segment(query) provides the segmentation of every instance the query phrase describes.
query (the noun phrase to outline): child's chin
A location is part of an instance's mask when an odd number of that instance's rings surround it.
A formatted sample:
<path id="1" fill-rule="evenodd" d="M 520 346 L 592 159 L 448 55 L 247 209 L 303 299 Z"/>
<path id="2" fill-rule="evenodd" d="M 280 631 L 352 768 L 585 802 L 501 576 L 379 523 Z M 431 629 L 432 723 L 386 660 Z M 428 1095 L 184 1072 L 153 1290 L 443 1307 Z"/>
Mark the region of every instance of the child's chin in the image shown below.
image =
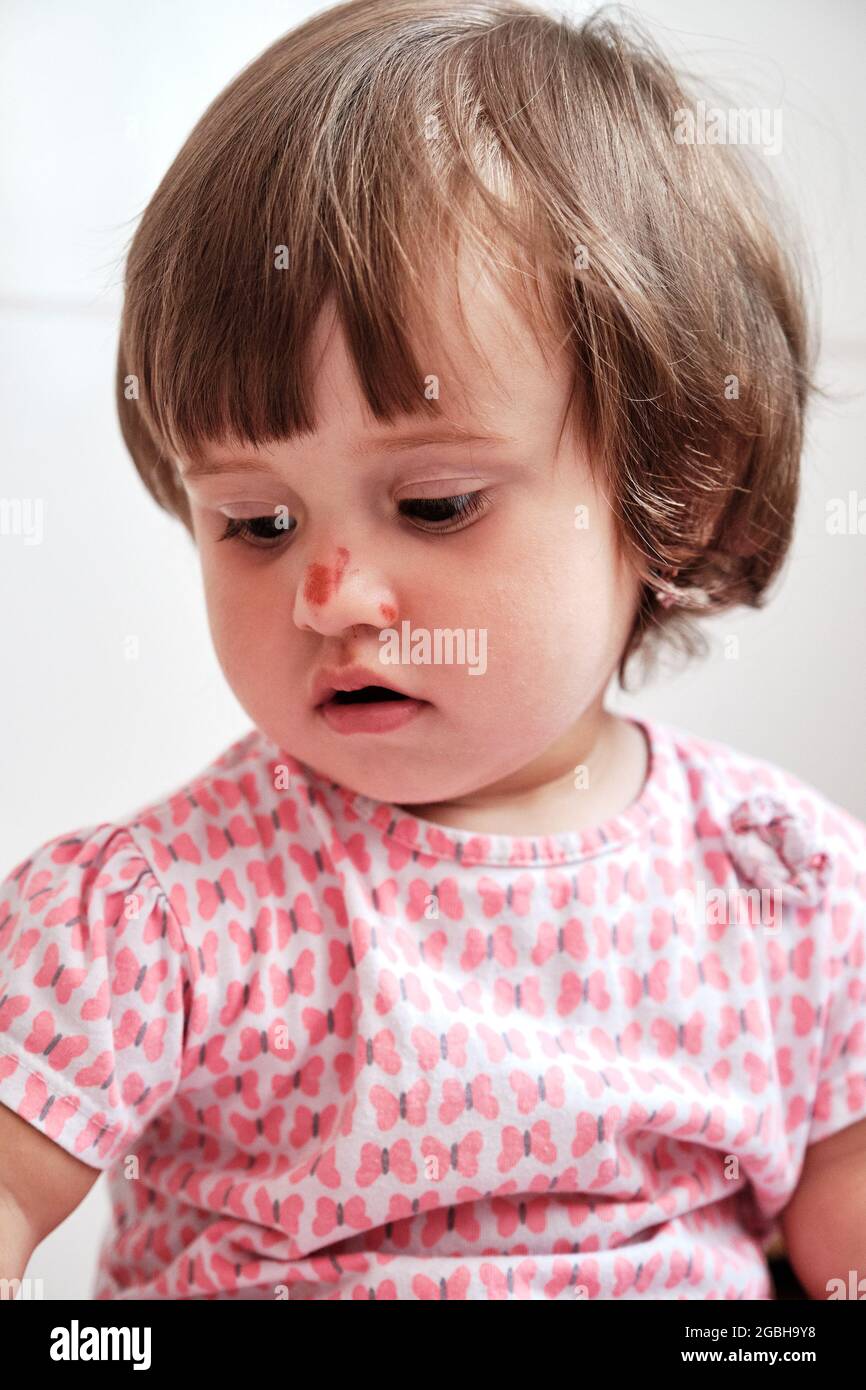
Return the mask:
<path id="1" fill-rule="evenodd" d="M 328 775 L 348 789 L 373 800 L 405 808 L 410 815 L 417 806 L 416 814 L 423 818 L 425 806 L 449 800 L 459 793 L 457 787 L 442 781 L 442 770 L 431 769 L 427 777 L 418 769 L 413 776 L 407 771 L 405 750 L 393 750 L 393 768 L 388 767 L 389 758 L 383 750 L 376 755 L 377 766 L 365 765 L 363 758 L 344 758 L 339 769 L 329 769 Z"/>

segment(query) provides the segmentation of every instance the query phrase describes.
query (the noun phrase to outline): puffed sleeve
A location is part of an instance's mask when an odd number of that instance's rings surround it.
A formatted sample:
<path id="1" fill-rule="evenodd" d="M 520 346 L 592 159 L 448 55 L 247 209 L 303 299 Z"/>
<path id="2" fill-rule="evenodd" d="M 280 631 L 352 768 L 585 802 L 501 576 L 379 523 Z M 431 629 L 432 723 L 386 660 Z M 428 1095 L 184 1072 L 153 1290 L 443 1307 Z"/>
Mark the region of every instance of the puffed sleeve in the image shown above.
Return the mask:
<path id="1" fill-rule="evenodd" d="M 128 829 L 104 823 L 49 840 L 9 873 L 0 886 L 0 1100 L 77 1158 L 98 1169 L 106 1169 L 127 1152 L 176 1092 L 181 1075 L 192 964 L 180 926 L 161 886 Z"/>

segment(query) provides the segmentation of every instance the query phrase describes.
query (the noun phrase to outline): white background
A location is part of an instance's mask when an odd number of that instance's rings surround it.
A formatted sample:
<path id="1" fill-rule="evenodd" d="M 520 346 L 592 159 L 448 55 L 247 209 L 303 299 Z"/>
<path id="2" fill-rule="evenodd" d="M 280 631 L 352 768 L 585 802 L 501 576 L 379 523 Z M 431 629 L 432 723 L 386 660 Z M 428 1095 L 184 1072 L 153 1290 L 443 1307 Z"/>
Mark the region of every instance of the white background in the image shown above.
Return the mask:
<path id="1" fill-rule="evenodd" d="M 0 285 L 0 398 L 3 415 L 1 497 L 44 499 L 44 542 L 30 547 L 17 535 L 0 535 L 3 664 L 0 870 L 4 873 L 52 835 L 124 816 L 176 788 L 251 726 L 223 679 L 211 649 L 194 548 L 182 529 L 150 501 L 123 446 L 114 408 L 114 368 L 124 252 L 142 210 L 200 113 L 239 68 L 319 5 L 261 0 L 159 0 L 120 7 L 105 0 L 5 0 L 0 17 L 0 128 L 3 132 Z M 771 603 L 763 612 L 736 611 L 710 625 L 711 656 L 683 673 L 667 673 L 632 698 L 612 691 L 611 707 L 665 720 L 779 763 L 866 820 L 866 536 L 826 534 L 827 499 L 866 494 L 863 463 L 866 206 L 864 202 L 864 13 L 860 0 L 832 0 L 818 8 L 805 0 L 661 0 L 634 6 L 673 57 L 731 91 L 731 105 L 783 109 L 783 151 L 770 162 L 806 222 L 820 292 L 823 348 L 818 379 L 839 398 L 816 408 L 810 422 L 795 545 Z M 27 1274 L 44 1278 L 51 1298 L 89 1296 L 98 1238 L 109 1216 L 102 1178 L 79 1209 L 34 1253 Z M 725 659 L 724 642 L 739 637 L 739 659 Z M 141 644 L 137 662 L 123 654 L 130 635 Z"/>

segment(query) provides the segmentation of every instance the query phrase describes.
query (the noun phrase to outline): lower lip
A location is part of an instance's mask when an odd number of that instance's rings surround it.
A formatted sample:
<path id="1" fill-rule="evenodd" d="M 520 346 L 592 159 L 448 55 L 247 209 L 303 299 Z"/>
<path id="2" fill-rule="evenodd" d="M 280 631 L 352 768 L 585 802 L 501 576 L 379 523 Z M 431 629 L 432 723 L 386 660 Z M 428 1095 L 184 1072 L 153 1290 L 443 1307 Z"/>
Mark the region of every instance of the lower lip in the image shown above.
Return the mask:
<path id="1" fill-rule="evenodd" d="M 429 702 L 407 699 L 399 701 L 389 701 L 349 704 L 340 704 L 329 701 L 317 708 L 331 729 L 341 734 L 360 733 L 387 733 L 402 728 L 429 706 Z"/>

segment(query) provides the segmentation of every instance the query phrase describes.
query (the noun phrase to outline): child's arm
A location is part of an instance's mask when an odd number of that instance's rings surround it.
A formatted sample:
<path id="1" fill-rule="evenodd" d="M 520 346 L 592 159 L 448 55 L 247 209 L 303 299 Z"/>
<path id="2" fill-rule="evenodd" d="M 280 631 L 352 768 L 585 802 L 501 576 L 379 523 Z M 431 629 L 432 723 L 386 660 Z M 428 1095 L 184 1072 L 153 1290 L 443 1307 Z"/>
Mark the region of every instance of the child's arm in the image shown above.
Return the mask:
<path id="1" fill-rule="evenodd" d="M 827 1300 L 829 1280 L 843 1280 L 848 1298 L 850 1271 L 854 1271 L 855 1298 L 866 1296 L 866 1282 L 859 1288 L 860 1279 L 866 1281 L 866 1118 L 808 1147 L 799 1183 L 792 1199 L 779 1217 L 790 1262 L 800 1282 L 811 1298 Z"/>
<path id="2" fill-rule="evenodd" d="M 78 1206 L 99 1175 L 100 1170 L 86 1165 L 4 1105 L 0 1103 L 0 1279 L 20 1279 L 36 1246 Z"/>
<path id="3" fill-rule="evenodd" d="M 106 822 L 69 831 L 40 845 L 0 883 L 0 994 L 9 1004 L 0 1009 L 0 1277 L 19 1277 L 35 1247 L 76 1208 L 101 1172 L 131 1152 L 146 1128 L 174 1098 L 181 1080 L 188 1012 L 198 966 L 164 888 L 128 827 Z"/>

